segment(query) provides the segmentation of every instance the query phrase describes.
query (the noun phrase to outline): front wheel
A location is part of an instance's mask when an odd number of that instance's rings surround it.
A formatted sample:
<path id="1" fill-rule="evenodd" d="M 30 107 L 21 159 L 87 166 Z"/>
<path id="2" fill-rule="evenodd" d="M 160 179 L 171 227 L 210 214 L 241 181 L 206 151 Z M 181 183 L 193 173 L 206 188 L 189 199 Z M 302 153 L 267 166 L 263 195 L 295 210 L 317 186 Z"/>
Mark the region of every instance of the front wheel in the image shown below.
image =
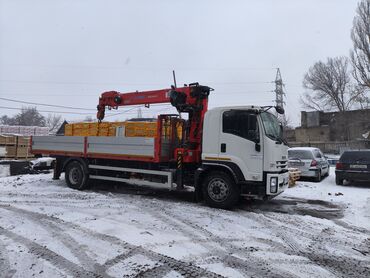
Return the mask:
<path id="1" fill-rule="evenodd" d="M 88 175 L 87 171 L 84 166 L 80 162 L 76 161 L 73 161 L 67 164 L 65 171 L 65 178 L 67 185 L 71 188 L 79 190 L 82 190 L 88 187 Z"/>
<path id="2" fill-rule="evenodd" d="M 209 173 L 204 180 L 202 188 L 205 201 L 209 206 L 219 208 L 225 209 L 229 209 L 236 205 L 238 202 L 240 194 L 240 190 L 238 185 L 236 185 L 232 178 L 227 174 L 220 171 Z"/>

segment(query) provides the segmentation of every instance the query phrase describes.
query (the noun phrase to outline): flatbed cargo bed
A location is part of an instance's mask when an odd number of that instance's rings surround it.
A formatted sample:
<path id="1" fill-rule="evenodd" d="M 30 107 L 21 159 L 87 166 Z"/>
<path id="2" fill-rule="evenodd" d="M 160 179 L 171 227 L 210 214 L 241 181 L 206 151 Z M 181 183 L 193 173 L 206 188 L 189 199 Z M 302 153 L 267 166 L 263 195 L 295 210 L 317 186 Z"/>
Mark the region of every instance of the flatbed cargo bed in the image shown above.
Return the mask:
<path id="1" fill-rule="evenodd" d="M 62 155 L 84 157 L 120 159 L 128 159 L 151 160 L 155 159 L 155 142 L 154 138 L 136 137 L 122 137 L 100 136 L 34 136 L 32 139 L 32 153 L 37 154 L 58 155 Z"/>

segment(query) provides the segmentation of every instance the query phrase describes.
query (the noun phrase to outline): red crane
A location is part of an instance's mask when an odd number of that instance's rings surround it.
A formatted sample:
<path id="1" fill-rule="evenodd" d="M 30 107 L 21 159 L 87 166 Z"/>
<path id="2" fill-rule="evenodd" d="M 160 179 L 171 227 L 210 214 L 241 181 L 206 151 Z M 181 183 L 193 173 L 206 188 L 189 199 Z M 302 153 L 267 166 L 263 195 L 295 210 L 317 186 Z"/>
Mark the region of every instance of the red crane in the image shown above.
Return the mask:
<path id="1" fill-rule="evenodd" d="M 97 119 L 100 121 L 104 119 L 106 106 L 109 109 L 116 109 L 120 106 L 140 105 L 144 105 L 148 107 L 152 104 L 163 103 L 170 103 L 176 108 L 179 113 L 188 113 L 188 119 L 185 125 L 185 132 L 181 144 L 175 148 L 174 156 L 168 159 L 177 159 L 180 153 L 182 162 L 199 162 L 201 151 L 202 127 L 205 113 L 208 107 L 208 98 L 211 88 L 206 86 L 199 85 L 198 83 L 193 83 L 188 86 L 178 88 L 172 87 L 172 88 L 150 91 L 122 93 L 111 91 L 103 93 L 99 100 Z M 157 159 L 160 162 L 161 137 L 164 119 L 175 115 L 158 115 L 158 133 L 156 145 Z"/>

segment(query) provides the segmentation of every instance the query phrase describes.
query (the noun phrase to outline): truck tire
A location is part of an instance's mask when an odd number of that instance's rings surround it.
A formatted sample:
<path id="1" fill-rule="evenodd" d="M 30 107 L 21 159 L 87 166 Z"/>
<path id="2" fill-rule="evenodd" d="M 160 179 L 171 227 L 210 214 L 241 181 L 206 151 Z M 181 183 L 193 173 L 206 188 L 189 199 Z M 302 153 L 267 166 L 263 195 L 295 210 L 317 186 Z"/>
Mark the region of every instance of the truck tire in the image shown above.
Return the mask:
<path id="1" fill-rule="evenodd" d="M 335 178 L 336 185 L 343 185 L 343 179 L 340 179 L 337 175 Z"/>
<path id="2" fill-rule="evenodd" d="M 238 202 L 240 195 L 240 188 L 236 185 L 234 181 L 229 175 L 224 172 L 220 171 L 215 171 L 208 174 L 203 181 L 202 187 L 204 199 L 207 204 L 211 207 L 226 209 L 229 209 L 235 206 Z"/>
<path id="3" fill-rule="evenodd" d="M 82 190 L 88 187 L 88 174 L 85 166 L 81 163 L 77 161 L 73 161 L 69 163 L 68 163 L 65 169 L 65 179 L 68 186 L 69 187 L 73 189 Z"/>

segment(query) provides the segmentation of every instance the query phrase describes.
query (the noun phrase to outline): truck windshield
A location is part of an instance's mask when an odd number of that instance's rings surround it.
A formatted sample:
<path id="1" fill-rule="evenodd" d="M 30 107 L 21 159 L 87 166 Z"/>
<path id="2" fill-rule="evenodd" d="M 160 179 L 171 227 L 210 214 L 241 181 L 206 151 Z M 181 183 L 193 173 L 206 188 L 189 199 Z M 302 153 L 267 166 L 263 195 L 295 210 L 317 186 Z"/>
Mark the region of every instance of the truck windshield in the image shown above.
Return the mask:
<path id="1" fill-rule="evenodd" d="M 283 142 L 282 138 L 281 129 L 278 121 L 276 117 L 272 114 L 268 112 L 263 112 L 260 114 L 262 120 L 266 136 L 273 140 L 281 142 Z"/>

